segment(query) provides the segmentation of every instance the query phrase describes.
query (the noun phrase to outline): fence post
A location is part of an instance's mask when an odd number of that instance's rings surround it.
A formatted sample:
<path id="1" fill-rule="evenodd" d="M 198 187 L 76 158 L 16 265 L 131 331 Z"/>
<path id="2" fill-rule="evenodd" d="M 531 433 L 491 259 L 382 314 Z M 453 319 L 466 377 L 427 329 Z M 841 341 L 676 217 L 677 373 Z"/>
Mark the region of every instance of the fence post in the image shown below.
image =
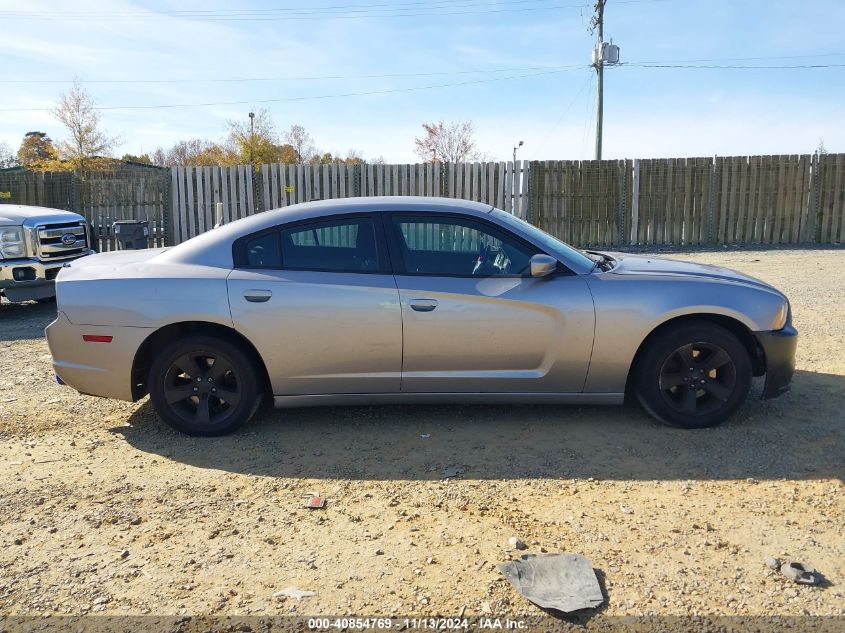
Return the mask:
<path id="1" fill-rule="evenodd" d="M 71 198 L 68 210 L 76 213 L 83 214 L 80 188 L 79 183 L 80 179 L 75 172 L 70 172 L 70 194 Z"/>
<path id="2" fill-rule="evenodd" d="M 161 242 L 163 246 L 171 246 L 175 245 L 175 220 L 172 184 L 175 180 L 175 167 L 171 167 L 168 176 L 164 178 L 164 188 L 162 204 L 162 220 L 161 227 L 164 232 Z"/>
<path id="3" fill-rule="evenodd" d="M 541 167 L 542 163 L 539 161 L 520 161 L 523 166 L 521 174 L 521 191 L 524 192 L 520 197 L 519 204 L 521 209 L 524 213 L 524 219 L 542 229 L 541 223 L 542 207 L 539 201 L 540 191 L 543 187 L 542 184 L 546 175 Z M 526 187 L 525 179 L 529 177 L 526 169 L 529 164 L 533 165 L 529 172 L 536 175 L 530 189 Z M 527 195 L 527 201 L 523 196 Z"/>
<path id="4" fill-rule="evenodd" d="M 632 184 L 632 209 L 631 238 L 630 243 L 634 245 L 638 244 L 639 212 L 639 200 L 640 178 L 640 159 L 633 159 Z"/>
<path id="5" fill-rule="evenodd" d="M 617 162 L 617 167 L 619 174 L 618 182 L 619 186 L 619 197 L 617 213 L 618 240 L 620 245 L 626 244 L 625 233 L 625 212 L 627 208 L 627 160 L 624 159 Z"/>
<path id="6" fill-rule="evenodd" d="M 818 216 L 820 211 L 819 204 L 819 192 L 821 176 L 821 157 L 817 151 L 811 159 L 811 177 L 812 181 L 811 188 L 811 193 L 809 202 L 810 208 L 807 217 L 807 221 L 808 225 L 806 231 L 800 231 L 803 235 L 807 236 L 810 241 L 818 243 L 820 240 L 820 233 L 819 229 L 821 225 L 818 221 Z"/>
<path id="7" fill-rule="evenodd" d="M 709 171 L 708 196 L 706 208 L 706 240 L 707 244 L 715 244 L 714 234 L 715 226 L 715 210 L 716 196 L 715 194 L 717 157 L 715 155 L 712 160 L 711 167 Z"/>

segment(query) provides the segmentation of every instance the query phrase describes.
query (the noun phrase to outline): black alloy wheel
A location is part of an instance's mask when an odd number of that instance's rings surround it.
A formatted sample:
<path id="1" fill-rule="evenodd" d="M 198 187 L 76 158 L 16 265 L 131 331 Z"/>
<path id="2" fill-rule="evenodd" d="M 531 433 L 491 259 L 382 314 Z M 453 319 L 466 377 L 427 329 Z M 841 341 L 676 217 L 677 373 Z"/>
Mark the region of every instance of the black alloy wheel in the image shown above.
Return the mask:
<path id="1" fill-rule="evenodd" d="M 751 359 L 745 346 L 730 330 L 708 321 L 684 321 L 673 328 L 670 323 L 647 341 L 632 370 L 631 382 L 638 400 L 651 415 L 665 424 L 686 428 L 700 428 L 718 425 L 730 417 L 743 402 L 751 386 Z"/>
<path id="2" fill-rule="evenodd" d="M 681 346 L 672 352 L 660 368 L 659 387 L 667 404 L 680 414 L 697 415 L 714 411 L 730 398 L 736 385 L 736 365 L 724 349 L 714 344 L 700 341 Z"/>
<path id="3" fill-rule="evenodd" d="M 158 356 L 151 367 L 149 380 L 150 394 L 156 411 L 163 420 L 178 430 L 193 435 L 222 435 L 230 432 L 251 418 L 260 403 L 258 380 L 253 360 L 229 340 L 208 336 L 190 336 L 170 343 Z"/>

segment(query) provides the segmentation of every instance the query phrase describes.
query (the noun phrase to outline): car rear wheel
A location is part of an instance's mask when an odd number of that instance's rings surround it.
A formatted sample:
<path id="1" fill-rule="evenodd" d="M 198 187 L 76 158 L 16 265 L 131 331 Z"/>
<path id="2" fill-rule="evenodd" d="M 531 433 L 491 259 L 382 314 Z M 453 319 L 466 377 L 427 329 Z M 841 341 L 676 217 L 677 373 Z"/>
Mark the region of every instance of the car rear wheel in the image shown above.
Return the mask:
<path id="1" fill-rule="evenodd" d="M 723 327 L 707 322 L 690 322 L 660 332 L 648 344 L 634 369 L 633 385 L 638 400 L 651 415 L 665 424 L 686 428 L 701 428 L 715 426 L 729 418 L 745 399 L 750 388 L 752 371 L 750 357 L 744 345 L 735 335 Z"/>
<path id="2" fill-rule="evenodd" d="M 250 357 L 229 341 L 218 337 L 195 335 L 177 340 L 165 347 L 152 363 L 148 380 L 150 395 L 155 410 L 164 421 L 177 430 L 193 436 L 215 436 L 230 433 L 250 419 L 260 405 L 260 391 L 257 373 Z"/>

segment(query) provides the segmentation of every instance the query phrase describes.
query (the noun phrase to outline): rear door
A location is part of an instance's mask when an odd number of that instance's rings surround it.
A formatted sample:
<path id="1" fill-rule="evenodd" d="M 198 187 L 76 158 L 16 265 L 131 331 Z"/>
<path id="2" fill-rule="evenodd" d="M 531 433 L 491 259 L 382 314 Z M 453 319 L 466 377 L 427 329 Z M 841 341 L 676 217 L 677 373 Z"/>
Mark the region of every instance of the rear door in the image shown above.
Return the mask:
<path id="1" fill-rule="evenodd" d="M 539 249 L 492 222 L 477 217 L 439 213 L 392 213 L 384 220 L 391 244 L 404 325 L 402 392 L 511 392 L 579 393 L 583 390 L 593 341 L 594 319 L 593 302 L 585 280 L 565 270 L 544 278 L 531 278 L 529 260 Z"/>
<path id="2" fill-rule="evenodd" d="M 349 214 L 285 225 L 242 238 L 235 245 L 236 267 L 228 278 L 229 299 L 235 328 L 254 343 L 268 368 L 274 395 L 377 393 L 396 393 L 401 385 L 402 327 L 398 293 L 389 265 L 380 217 L 367 214 Z"/>

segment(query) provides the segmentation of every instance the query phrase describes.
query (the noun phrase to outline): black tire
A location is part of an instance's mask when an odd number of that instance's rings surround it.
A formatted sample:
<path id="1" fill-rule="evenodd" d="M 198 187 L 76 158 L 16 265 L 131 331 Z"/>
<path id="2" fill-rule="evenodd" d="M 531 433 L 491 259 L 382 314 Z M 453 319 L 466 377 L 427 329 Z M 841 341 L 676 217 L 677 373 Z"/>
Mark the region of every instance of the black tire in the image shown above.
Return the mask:
<path id="1" fill-rule="evenodd" d="M 158 415 L 173 428 L 191 436 L 216 436 L 228 434 L 249 420 L 260 405 L 261 388 L 254 362 L 249 354 L 245 353 L 229 340 L 214 336 L 192 335 L 172 342 L 163 349 L 153 361 L 149 374 L 148 383 L 151 400 Z"/>
<path id="2" fill-rule="evenodd" d="M 634 391 L 640 403 L 651 415 L 664 424 L 684 428 L 702 428 L 716 426 L 728 419 L 744 401 L 751 386 L 752 367 L 749 355 L 744 345 L 733 333 L 715 324 L 703 321 L 691 321 L 674 328 L 665 329 L 650 340 L 635 364 L 633 380 Z"/>

